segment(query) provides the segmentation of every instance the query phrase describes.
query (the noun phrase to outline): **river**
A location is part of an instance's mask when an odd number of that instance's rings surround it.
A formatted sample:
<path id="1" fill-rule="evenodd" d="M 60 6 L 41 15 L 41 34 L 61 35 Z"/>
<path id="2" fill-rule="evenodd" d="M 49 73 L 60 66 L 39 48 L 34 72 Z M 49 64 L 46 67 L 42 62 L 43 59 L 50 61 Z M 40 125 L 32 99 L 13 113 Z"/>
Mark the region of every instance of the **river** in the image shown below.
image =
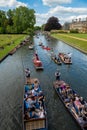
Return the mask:
<path id="1" fill-rule="evenodd" d="M 37 49 L 37 51 L 42 62 L 44 67 L 44 71 L 36 71 L 33 65 L 32 60 L 34 52 L 33 50 L 28 50 L 28 45 L 24 46 L 17 50 L 17 52 L 11 56 L 8 56 L 0 65 L 0 130 L 22 130 L 23 126 L 22 119 L 23 118 L 22 113 L 23 97 L 23 93 L 24 89 L 23 86 L 25 82 L 25 78 L 24 69 L 27 67 L 29 67 L 31 71 L 31 77 L 36 77 L 40 79 L 41 85 L 42 88 L 46 97 L 47 116 L 48 120 L 48 129 L 51 130 L 80 130 L 79 126 L 77 124 L 73 119 L 72 117 L 63 105 L 53 88 L 53 81 L 55 80 L 55 76 L 54 74 L 57 68 L 58 69 L 59 69 L 61 73 L 61 78 L 71 85 L 71 86 L 76 92 L 82 96 L 87 100 L 87 55 L 86 55 L 79 51 L 73 48 L 61 41 L 54 39 L 49 40 L 51 41 L 47 41 L 46 37 L 40 33 L 39 38 L 35 37 L 34 38 L 33 40 L 35 45 L 35 49 Z M 50 57 L 50 51 L 43 50 L 39 45 L 38 47 L 38 45 L 40 41 L 45 45 L 50 47 L 54 49 L 55 54 L 58 54 L 58 52 L 64 52 L 66 53 L 71 52 L 72 54 L 72 60 L 73 64 L 71 65 L 67 65 L 63 64 L 59 66 L 52 61 Z"/>

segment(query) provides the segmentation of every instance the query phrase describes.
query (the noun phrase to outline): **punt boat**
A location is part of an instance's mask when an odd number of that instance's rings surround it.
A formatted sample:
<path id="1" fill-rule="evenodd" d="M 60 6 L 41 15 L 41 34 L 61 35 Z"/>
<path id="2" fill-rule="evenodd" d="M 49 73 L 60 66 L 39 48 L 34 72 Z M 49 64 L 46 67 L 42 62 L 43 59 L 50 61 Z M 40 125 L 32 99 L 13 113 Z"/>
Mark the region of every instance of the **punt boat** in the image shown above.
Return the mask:
<path id="1" fill-rule="evenodd" d="M 63 53 L 59 53 L 58 55 L 63 63 L 68 64 L 72 64 L 72 62 L 71 58 L 68 57 L 67 54 Z"/>
<path id="2" fill-rule="evenodd" d="M 33 58 L 33 62 L 36 69 L 37 70 L 43 70 L 44 69 L 41 61 L 39 58 L 38 54 L 36 52 Z"/>
<path id="3" fill-rule="evenodd" d="M 51 48 L 47 46 L 47 47 L 42 45 L 42 48 L 46 50 L 51 50 Z"/>
<path id="4" fill-rule="evenodd" d="M 59 58 L 57 58 L 59 59 L 55 58 L 55 56 L 51 56 L 51 58 L 56 64 L 61 65 L 62 65 L 62 63 Z"/>
<path id="5" fill-rule="evenodd" d="M 34 48 L 34 45 L 30 45 L 29 48 L 31 50 L 35 49 Z"/>
<path id="6" fill-rule="evenodd" d="M 24 117 L 23 121 L 24 123 L 23 127 L 24 126 L 23 130 L 47 130 L 47 117 L 46 113 L 47 115 L 46 111 L 45 98 L 42 90 L 40 84 L 39 80 L 36 78 L 28 78 L 30 79 L 26 79 L 26 82 L 24 86 Z"/>
<path id="7" fill-rule="evenodd" d="M 9 55 L 13 55 L 16 51 L 16 46 L 14 49 L 9 52 Z"/>
<path id="8" fill-rule="evenodd" d="M 53 85 L 54 88 L 57 93 L 57 94 L 63 103 L 66 108 L 70 113 L 75 120 L 81 128 L 83 130 L 87 130 L 87 102 L 83 99 L 84 98 L 80 96 L 70 87 L 71 86 L 64 81 L 60 80 L 58 82 L 58 80 L 54 82 Z"/>

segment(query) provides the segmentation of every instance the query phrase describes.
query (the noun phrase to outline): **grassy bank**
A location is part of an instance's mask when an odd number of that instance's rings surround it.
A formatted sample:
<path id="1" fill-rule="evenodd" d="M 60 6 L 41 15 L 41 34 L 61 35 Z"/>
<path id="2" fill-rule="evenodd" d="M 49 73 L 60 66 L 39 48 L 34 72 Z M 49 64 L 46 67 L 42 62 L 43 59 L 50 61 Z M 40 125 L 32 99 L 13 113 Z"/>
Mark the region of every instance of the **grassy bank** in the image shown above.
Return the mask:
<path id="1" fill-rule="evenodd" d="M 71 33 L 67 34 L 67 35 L 76 37 L 81 38 L 87 39 L 87 34 L 83 34 L 75 33 Z"/>
<path id="2" fill-rule="evenodd" d="M 0 35 L 0 59 L 1 59 L 5 56 L 14 48 L 18 45 L 20 44 L 20 42 L 26 38 L 26 35 Z"/>
<path id="3" fill-rule="evenodd" d="M 64 34 L 55 33 L 51 34 L 51 36 L 58 39 L 63 41 L 71 46 L 72 46 L 87 54 L 87 34 Z"/>

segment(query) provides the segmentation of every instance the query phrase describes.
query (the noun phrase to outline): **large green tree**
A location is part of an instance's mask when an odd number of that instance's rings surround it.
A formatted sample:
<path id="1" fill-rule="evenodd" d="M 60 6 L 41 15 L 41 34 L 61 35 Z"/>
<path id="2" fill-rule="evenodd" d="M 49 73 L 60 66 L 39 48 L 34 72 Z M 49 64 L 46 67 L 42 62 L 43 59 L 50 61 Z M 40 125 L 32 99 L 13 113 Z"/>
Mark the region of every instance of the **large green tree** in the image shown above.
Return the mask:
<path id="1" fill-rule="evenodd" d="M 3 11 L 0 11 L 0 33 L 24 33 L 33 34 L 34 28 L 35 22 L 36 24 L 35 11 L 32 9 L 28 9 L 30 8 L 20 6 L 20 7 L 17 8 L 13 10 L 9 9 L 7 12 Z"/>
<path id="2" fill-rule="evenodd" d="M 33 28 L 32 29 L 34 28 L 35 20 L 35 14 L 34 16 L 35 11 L 33 9 L 29 9 L 26 7 L 21 7 L 23 6 L 20 7 L 15 9 L 14 12 L 15 16 L 14 14 L 13 19 L 14 24 L 15 32 L 20 33 L 21 33 L 29 28 Z"/>
<path id="3" fill-rule="evenodd" d="M 58 18 L 53 16 L 48 19 L 46 24 L 45 25 L 44 31 L 45 29 L 45 31 L 58 30 L 62 28 L 61 24 L 59 22 Z"/>

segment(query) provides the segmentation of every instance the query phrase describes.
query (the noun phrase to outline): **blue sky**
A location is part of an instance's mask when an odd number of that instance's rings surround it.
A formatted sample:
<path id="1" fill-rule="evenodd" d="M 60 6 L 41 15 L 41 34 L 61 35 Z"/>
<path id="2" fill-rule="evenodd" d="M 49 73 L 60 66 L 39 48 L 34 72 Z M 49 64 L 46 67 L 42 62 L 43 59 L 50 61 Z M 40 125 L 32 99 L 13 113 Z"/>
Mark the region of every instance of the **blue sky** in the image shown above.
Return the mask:
<path id="1" fill-rule="evenodd" d="M 6 0 L 0 0 L 0 9 L 2 10 L 6 10 L 15 8 L 19 6 L 25 6 L 29 8 L 34 9 L 36 13 L 35 12 L 36 18 L 36 25 L 40 25 L 39 26 L 47 22 L 48 18 L 52 16 L 54 16 L 58 18 L 60 23 L 63 24 L 66 22 L 71 22 L 73 18 L 74 20 L 77 19 L 82 18 L 80 19 L 85 20 L 87 16 L 87 0 L 8 0 L 10 1 Z"/>

